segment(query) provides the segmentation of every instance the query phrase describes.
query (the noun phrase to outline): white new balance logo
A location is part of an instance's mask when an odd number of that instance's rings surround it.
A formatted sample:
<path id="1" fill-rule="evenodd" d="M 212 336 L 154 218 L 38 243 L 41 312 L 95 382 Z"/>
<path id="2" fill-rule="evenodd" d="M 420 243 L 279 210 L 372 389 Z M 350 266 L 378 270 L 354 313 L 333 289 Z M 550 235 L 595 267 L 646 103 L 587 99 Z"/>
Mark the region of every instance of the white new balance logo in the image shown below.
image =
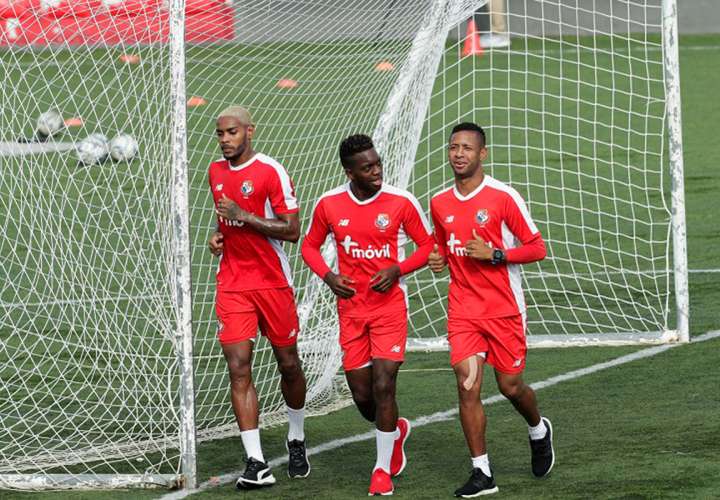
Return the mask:
<path id="1" fill-rule="evenodd" d="M 215 185 L 215 191 L 221 191 L 223 189 L 223 185 L 222 183 Z"/>
<path id="2" fill-rule="evenodd" d="M 393 345 L 391 349 L 391 352 L 396 353 L 400 353 L 401 349 L 399 345 Z"/>
<path id="3" fill-rule="evenodd" d="M 342 246 L 345 251 L 345 253 L 350 255 L 354 258 L 370 259 L 377 258 L 390 258 L 390 244 L 385 244 L 379 248 L 375 248 L 370 244 L 366 249 L 358 248 L 360 243 L 353 241 L 349 235 L 346 235 L 342 242 L 340 242 L 340 246 Z"/>
<path id="4" fill-rule="evenodd" d="M 454 215 L 448 215 L 445 219 L 445 223 L 452 223 L 454 220 Z"/>
<path id="5" fill-rule="evenodd" d="M 338 223 L 338 226 L 343 227 L 345 227 L 349 225 L 349 219 L 340 219 Z"/>

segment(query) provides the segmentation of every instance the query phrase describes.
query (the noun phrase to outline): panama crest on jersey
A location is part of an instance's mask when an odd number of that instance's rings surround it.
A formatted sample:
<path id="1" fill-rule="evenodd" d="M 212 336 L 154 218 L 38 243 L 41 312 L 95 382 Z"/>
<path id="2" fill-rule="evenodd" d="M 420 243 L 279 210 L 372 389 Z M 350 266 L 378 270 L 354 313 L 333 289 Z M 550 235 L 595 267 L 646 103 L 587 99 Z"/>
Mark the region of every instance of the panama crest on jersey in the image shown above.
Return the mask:
<path id="1" fill-rule="evenodd" d="M 253 193 L 254 189 L 253 182 L 250 180 L 246 180 L 242 182 L 241 191 L 243 195 L 246 198 Z"/>
<path id="2" fill-rule="evenodd" d="M 384 213 L 379 213 L 375 221 L 375 225 L 380 231 L 384 231 L 390 224 L 390 218 L 388 214 Z"/>
<path id="3" fill-rule="evenodd" d="M 482 209 L 478 210 L 475 217 L 478 224 L 478 225 L 483 226 L 489 221 L 490 217 L 490 216 L 487 209 Z"/>

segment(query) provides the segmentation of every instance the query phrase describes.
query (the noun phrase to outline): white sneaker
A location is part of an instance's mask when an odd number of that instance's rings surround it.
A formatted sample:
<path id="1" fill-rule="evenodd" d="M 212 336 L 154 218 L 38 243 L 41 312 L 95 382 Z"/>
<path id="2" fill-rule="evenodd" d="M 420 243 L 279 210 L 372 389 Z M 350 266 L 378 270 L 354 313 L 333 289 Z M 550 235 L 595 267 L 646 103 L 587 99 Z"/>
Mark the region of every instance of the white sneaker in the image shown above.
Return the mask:
<path id="1" fill-rule="evenodd" d="M 505 33 L 488 33 L 480 35 L 480 43 L 482 47 L 486 49 L 501 48 L 508 48 L 510 45 L 510 38 L 509 34 Z"/>

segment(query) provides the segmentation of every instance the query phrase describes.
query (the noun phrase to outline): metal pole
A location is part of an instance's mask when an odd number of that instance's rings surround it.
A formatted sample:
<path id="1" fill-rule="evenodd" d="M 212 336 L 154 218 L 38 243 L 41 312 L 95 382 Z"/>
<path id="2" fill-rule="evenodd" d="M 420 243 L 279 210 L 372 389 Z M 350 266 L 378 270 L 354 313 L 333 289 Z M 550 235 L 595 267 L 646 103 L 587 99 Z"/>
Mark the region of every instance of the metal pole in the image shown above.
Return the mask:
<path id="1" fill-rule="evenodd" d="M 668 126 L 671 179 L 671 218 L 673 239 L 674 276 L 677 319 L 677 339 L 682 342 L 689 342 L 689 299 L 684 186 L 684 173 L 682 141 L 681 105 L 678 42 L 677 8 L 676 0 L 663 0 L 663 45 L 666 97 L 666 115 Z"/>
<path id="2" fill-rule="evenodd" d="M 181 463 L 185 489 L 193 489 L 197 487 L 196 443 L 195 422 L 193 350 L 191 292 L 191 262 L 190 257 L 188 177 L 187 168 L 185 68 L 185 0 L 169 0 L 171 90 L 172 120 L 172 156 L 173 190 L 171 197 L 172 212 L 174 277 L 177 325 L 176 336 L 176 346 L 181 372 L 180 386 L 181 398 L 181 424 L 180 428 L 181 450 Z"/>

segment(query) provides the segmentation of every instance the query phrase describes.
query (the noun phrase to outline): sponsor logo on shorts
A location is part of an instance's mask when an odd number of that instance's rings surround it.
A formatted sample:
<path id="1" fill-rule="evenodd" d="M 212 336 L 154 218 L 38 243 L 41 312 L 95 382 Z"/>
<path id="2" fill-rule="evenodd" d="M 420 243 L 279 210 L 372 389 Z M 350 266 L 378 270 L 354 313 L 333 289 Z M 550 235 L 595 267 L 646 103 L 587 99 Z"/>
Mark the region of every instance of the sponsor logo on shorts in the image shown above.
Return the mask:
<path id="1" fill-rule="evenodd" d="M 223 185 L 222 183 L 215 185 L 215 191 L 221 191 L 223 189 Z"/>
<path id="2" fill-rule="evenodd" d="M 513 364 L 513 367 L 519 367 L 522 363 L 522 358 L 518 359 L 516 359 Z"/>
<path id="3" fill-rule="evenodd" d="M 478 224 L 482 227 L 483 226 L 489 221 L 490 217 L 490 216 L 487 209 L 480 209 L 476 214 L 476 220 Z"/>
<path id="4" fill-rule="evenodd" d="M 390 219 L 389 215 L 384 213 L 379 213 L 375 221 L 375 226 L 382 231 L 384 231 L 390 224 Z"/>
<path id="5" fill-rule="evenodd" d="M 254 192 L 254 188 L 253 183 L 251 180 L 246 180 L 242 183 L 241 190 L 243 196 L 247 198 L 250 195 Z"/>
<path id="6" fill-rule="evenodd" d="M 401 349 L 402 348 L 398 345 L 393 345 L 390 351 L 394 353 L 400 353 Z"/>
<path id="7" fill-rule="evenodd" d="M 445 223 L 449 224 L 454 222 L 454 215 L 448 215 L 445 219 Z"/>
<path id="8" fill-rule="evenodd" d="M 338 223 L 338 226 L 341 227 L 346 227 L 349 225 L 350 219 L 340 219 Z"/>

